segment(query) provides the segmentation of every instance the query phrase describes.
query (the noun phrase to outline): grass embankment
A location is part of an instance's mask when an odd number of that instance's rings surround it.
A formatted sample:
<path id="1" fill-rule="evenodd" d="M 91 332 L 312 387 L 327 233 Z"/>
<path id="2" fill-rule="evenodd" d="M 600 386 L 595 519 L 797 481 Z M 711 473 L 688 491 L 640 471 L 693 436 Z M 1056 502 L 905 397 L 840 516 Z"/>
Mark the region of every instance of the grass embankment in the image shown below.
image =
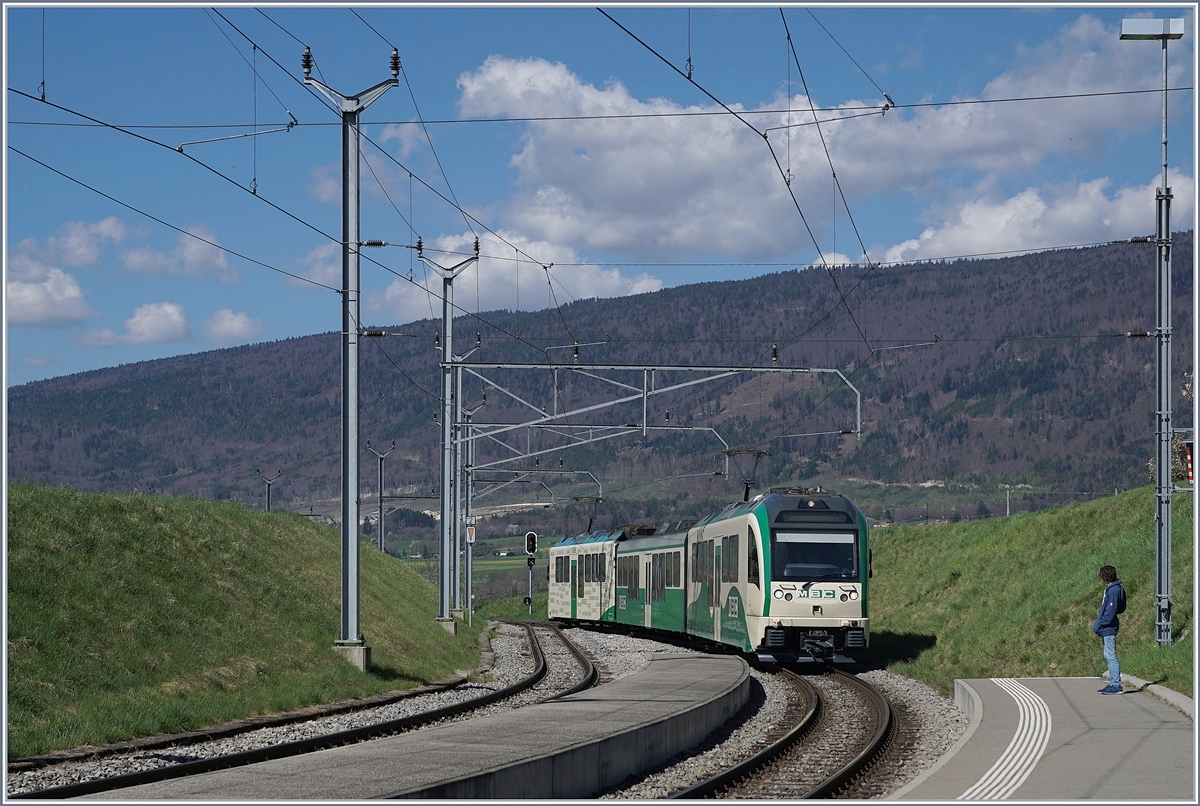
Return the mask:
<path id="1" fill-rule="evenodd" d="M 363 676 L 331 650 L 340 622 L 340 538 L 336 532 L 290 515 L 269 515 L 241 507 L 165 497 L 99 495 L 19 486 L 9 489 L 8 734 L 10 759 L 81 744 L 182 730 L 224 720 L 412 686 L 476 664 L 475 637 L 487 619 L 529 619 L 521 597 L 479 603 L 470 628 L 452 637 L 437 624 L 437 585 L 365 544 L 361 553 L 361 626 L 374 653 L 371 672 Z M 954 678 L 1102 675 L 1099 640 L 1089 630 L 1101 600 L 1098 567 L 1115 565 L 1130 596 L 1118 643 L 1123 671 L 1193 695 L 1193 498 L 1175 497 L 1173 559 L 1174 645 L 1155 649 L 1153 490 L 1143 490 L 1061 510 L 964 523 L 878 529 L 873 532 L 872 652 L 881 665 L 951 693 Z M 534 596 L 533 619 L 545 619 L 545 593 Z"/>
<path id="2" fill-rule="evenodd" d="M 874 574 L 871 587 L 872 651 L 890 670 L 922 680 L 949 695 L 955 678 L 1074 676 L 1098 676 L 1106 671 L 1099 640 L 1089 629 L 1098 612 L 1103 588 L 1097 573 L 1102 564 L 1115 566 L 1129 599 L 1117 642 L 1122 671 L 1192 696 L 1194 639 L 1193 534 L 1193 497 L 1184 493 L 1174 497 L 1172 555 L 1173 645 L 1155 648 L 1155 551 L 1154 490 L 1145 488 L 1117 496 L 1057 510 L 966 523 L 873 529 Z"/>
<path id="3" fill-rule="evenodd" d="M 438 588 L 407 567 L 364 543 L 360 551 L 360 627 L 372 652 L 372 667 L 363 675 L 332 649 L 340 630 L 341 574 L 340 533 L 295 515 L 265 513 L 235 505 L 159 496 L 95 494 L 18 485 L 8 488 L 8 758 L 12 759 L 80 745 L 186 730 L 242 717 L 412 687 L 476 665 L 479 619 L 453 637 L 438 622 Z"/>

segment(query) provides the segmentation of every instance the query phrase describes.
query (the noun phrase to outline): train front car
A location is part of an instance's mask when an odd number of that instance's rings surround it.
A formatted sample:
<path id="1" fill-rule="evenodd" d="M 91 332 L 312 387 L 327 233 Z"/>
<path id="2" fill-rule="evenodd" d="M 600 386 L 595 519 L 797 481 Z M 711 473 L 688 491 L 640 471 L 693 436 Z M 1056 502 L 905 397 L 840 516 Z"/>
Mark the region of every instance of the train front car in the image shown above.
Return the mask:
<path id="1" fill-rule="evenodd" d="M 762 610 L 746 620 L 759 658 L 789 661 L 807 658 L 846 656 L 865 651 L 869 643 L 868 579 L 871 575 L 868 522 L 862 512 L 846 497 L 818 490 L 788 489 L 772 491 L 761 499 L 753 512 L 762 560 L 759 566 L 763 583 Z"/>

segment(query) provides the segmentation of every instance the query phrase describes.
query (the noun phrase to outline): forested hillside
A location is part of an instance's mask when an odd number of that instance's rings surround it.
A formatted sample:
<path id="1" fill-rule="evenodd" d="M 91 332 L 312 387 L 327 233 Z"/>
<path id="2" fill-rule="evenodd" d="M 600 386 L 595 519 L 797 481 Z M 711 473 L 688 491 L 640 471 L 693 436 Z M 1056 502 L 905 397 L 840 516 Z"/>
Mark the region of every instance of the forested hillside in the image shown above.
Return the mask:
<path id="1" fill-rule="evenodd" d="M 580 363 L 838 368 L 861 393 L 863 438 L 825 433 L 854 427 L 855 396 L 833 376 L 777 373 L 706 385 L 651 404 L 650 423 L 713 429 L 733 453 L 732 484 L 714 494 L 740 492 L 740 477 L 754 475 L 757 485 L 859 479 L 885 483 L 943 482 L 1102 492 L 1146 484 L 1155 426 L 1155 339 L 1125 335 L 1155 329 L 1155 255 L 1153 245 L 1118 244 L 1009 257 L 881 267 L 869 272 L 854 266 L 786 271 L 737 282 L 700 283 L 627 298 L 579 300 L 539 313 L 487 312 L 455 319 L 455 346 L 473 362 L 572 363 L 576 344 Z M 11 479 L 100 491 L 138 489 L 255 502 L 264 494 L 254 469 L 282 473 L 273 489 L 277 508 L 321 509 L 340 495 L 340 348 L 337 334 L 320 334 L 84 373 L 8 389 L 8 468 Z M 425 494 L 439 486 L 437 322 L 385 326 L 391 336 L 362 340 L 361 440 L 397 448 L 387 459 L 388 494 Z M 704 494 L 728 458 L 708 431 L 663 430 L 572 449 L 563 456 L 563 468 L 590 471 L 600 482 L 612 513 L 622 512 L 620 489 L 638 484 L 635 497 L 679 498 L 680 490 Z M 561 410 L 584 406 L 608 394 L 587 378 L 560 370 L 554 389 L 548 372 L 517 372 L 504 381 L 508 396 L 469 381 L 463 399 L 490 420 L 529 415 L 524 401 Z M 1178 390 L 1192 367 L 1192 234 L 1174 238 L 1174 385 Z M 375 458 L 363 451 L 364 497 L 374 496 Z M 1190 404 L 1179 396 L 1174 426 L 1191 426 Z M 668 488 L 643 483 L 671 476 L 687 477 Z M 632 413 L 613 412 L 609 418 L 641 417 L 640 403 Z"/>

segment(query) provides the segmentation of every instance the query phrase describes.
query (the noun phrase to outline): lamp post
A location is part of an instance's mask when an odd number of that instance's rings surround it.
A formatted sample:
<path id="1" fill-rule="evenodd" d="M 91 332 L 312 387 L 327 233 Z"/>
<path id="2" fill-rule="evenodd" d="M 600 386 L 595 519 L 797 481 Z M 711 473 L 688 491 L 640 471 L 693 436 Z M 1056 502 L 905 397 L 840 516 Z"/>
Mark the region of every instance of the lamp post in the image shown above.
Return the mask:
<path id="1" fill-rule="evenodd" d="M 1171 300 L 1172 293 L 1170 209 L 1171 192 L 1168 186 L 1167 135 L 1167 40 L 1183 38 L 1184 18 L 1162 19 L 1122 19 L 1120 38 L 1124 40 L 1161 40 L 1163 85 L 1162 104 L 1162 184 L 1156 192 L 1157 306 L 1156 336 L 1157 346 L 1157 401 L 1156 526 L 1156 646 L 1171 645 L 1171 515 L 1173 484 L 1171 473 L 1172 426 L 1171 377 Z"/>

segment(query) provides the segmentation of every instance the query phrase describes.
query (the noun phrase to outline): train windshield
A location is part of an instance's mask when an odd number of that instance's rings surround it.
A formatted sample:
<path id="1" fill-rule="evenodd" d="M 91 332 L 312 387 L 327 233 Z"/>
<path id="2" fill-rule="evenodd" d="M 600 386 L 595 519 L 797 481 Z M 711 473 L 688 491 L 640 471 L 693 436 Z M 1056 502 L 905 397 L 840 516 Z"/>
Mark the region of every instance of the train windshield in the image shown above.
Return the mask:
<path id="1" fill-rule="evenodd" d="M 808 581 L 858 579 L 858 562 L 855 532 L 794 532 L 778 531 L 773 534 L 772 547 L 772 581 Z"/>

